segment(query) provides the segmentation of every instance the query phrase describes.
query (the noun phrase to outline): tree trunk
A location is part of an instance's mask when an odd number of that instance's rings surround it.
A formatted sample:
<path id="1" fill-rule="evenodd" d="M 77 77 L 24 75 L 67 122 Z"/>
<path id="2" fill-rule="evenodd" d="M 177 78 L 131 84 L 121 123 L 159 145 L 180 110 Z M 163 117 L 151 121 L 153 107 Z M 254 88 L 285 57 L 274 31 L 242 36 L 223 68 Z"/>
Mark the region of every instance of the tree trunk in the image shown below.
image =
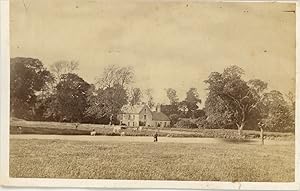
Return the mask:
<path id="1" fill-rule="evenodd" d="M 245 122 L 243 122 L 239 125 L 238 126 L 238 135 L 241 136 L 242 134 L 243 129 L 245 125 Z"/>
<path id="2" fill-rule="evenodd" d="M 238 132 L 239 136 L 242 136 L 242 132 L 246 122 L 246 117 L 245 110 L 242 110 L 242 118 L 241 123 L 242 124 L 238 125 Z"/>
<path id="3" fill-rule="evenodd" d="M 32 112 L 32 118 L 31 116 L 32 119 L 35 118 L 36 113 L 35 110 L 35 106 L 32 106 L 31 110 Z"/>
<path id="4" fill-rule="evenodd" d="M 263 128 L 260 128 L 261 132 L 260 133 L 261 140 L 263 142 L 261 142 L 263 146 L 264 144 L 264 139 L 263 132 Z"/>
<path id="5" fill-rule="evenodd" d="M 113 114 L 112 116 L 111 114 L 110 119 L 109 125 L 112 125 Z"/>

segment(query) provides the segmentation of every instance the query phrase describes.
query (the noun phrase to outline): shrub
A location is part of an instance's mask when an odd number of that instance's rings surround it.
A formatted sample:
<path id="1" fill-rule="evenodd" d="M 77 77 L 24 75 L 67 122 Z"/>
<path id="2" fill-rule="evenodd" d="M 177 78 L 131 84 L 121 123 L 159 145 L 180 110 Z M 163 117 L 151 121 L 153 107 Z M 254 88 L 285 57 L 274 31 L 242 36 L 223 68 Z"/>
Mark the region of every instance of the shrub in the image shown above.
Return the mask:
<path id="1" fill-rule="evenodd" d="M 180 119 L 175 125 L 175 127 L 180 128 L 198 128 L 197 124 L 193 122 L 189 119 Z"/>
<path id="2" fill-rule="evenodd" d="M 212 127 L 212 125 L 206 120 L 206 116 L 201 116 L 203 117 L 199 117 L 199 118 L 195 120 L 196 125 L 197 123 L 198 128 L 205 129 L 211 129 Z"/>
<path id="3" fill-rule="evenodd" d="M 176 124 L 177 123 L 179 119 L 179 115 L 177 114 L 172 114 L 168 117 L 170 118 L 171 122 L 170 122 L 172 126 Z"/>

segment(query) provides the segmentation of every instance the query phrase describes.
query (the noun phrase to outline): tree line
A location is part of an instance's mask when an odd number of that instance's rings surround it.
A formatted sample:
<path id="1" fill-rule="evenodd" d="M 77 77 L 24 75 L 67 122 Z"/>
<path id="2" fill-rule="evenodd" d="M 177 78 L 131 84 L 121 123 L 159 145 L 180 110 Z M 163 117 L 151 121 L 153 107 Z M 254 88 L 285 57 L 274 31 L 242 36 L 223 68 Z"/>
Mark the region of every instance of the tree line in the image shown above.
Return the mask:
<path id="1" fill-rule="evenodd" d="M 59 61 L 51 65 L 49 71 L 39 59 L 18 57 L 11 59 L 11 92 L 10 96 L 11 116 L 28 120 L 51 121 L 89 123 L 112 123 L 121 107 L 126 104 L 128 100 L 127 87 L 133 80 L 134 73 L 132 68 L 128 67 L 108 66 L 104 71 L 102 75 L 95 84 L 90 84 L 80 77 L 76 72 L 78 69 L 78 62 L 74 61 Z"/>
<path id="2" fill-rule="evenodd" d="M 143 90 L 131 86 L 135 79 L 133 67 L 122 67 L 115 65 L 108 65 L 94 84 L 89 84 L 77 74 L 79 64 L 75 61 L 59 61 L 52 64 L 48 70 L 39 59 L 17 57 L 11 59 L 10 103 L 11 111 L 11 116 L 28 120 L 49 121 L 110 124 L 118 123 L 117 114 L 124 105 L 129 104 L 133 105 L 141 103 L 143 97 L 150 108 L 155 106 L 152 89 Z M 171 120 L 171 126 L 197 128 L 235 128 L 241 133 L 243 129 L 257 129 L 259 122 L 264 123 L 268 131 L 294 131 L 295 103 L 295 96 L 291 92 L 286 96 L 276 90 L 267 91 L 268 84 L 259 79 L 243 80 L 244 71 L 236 65 L 224 69 L 223 73 L 212 72 L 206 81 L 208 94 L 203 109 L 198 107 L 202 102 L 196 88 L 190 88 L 186 93 L 186 97 L 180 101 L 174 88 L 166 88 L 164 94 L 169 98 L 169 104 L 161 105 L 161 109 Z"/>
<path id="3" fill-rule="evenodd" d="M 203 110 L 199 109 L 197 103 L 202 103 L 195 88 L 191 88 L 187 93 L 185 100 L 179 102 L 174 89 L 167 89 L 167 95 L 170 101 L 170 105 L 166 105 L 162 107 L 163 111 L 169 115 L 172 124 L 179 127 L 202 128 L 224 128 L 237 129 L 240 135 L 244 129 L 253 130 L 258 130 L 263 127 L 266 131 L 289 132 L 294 132 L 295 128 L 295 93 L 289 92 L 286 96 L 277 90 L 268 91 L 268 84 L 260 79 L 252 79 L 247 81 L 243 79 L 244 74 L 244 70 L 237 66 L 231 66 L 224 69 L 223 73 L 213 72 L 209 75 L 208 79 L 204 81 L 207 86 L 207 95 Z"/>

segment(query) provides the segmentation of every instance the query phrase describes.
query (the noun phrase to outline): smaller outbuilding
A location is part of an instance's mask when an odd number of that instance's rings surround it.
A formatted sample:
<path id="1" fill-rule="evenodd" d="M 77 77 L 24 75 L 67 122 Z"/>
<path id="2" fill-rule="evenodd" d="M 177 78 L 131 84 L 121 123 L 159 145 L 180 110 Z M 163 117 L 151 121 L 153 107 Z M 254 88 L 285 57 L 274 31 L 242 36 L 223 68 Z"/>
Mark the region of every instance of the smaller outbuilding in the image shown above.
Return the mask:
<path id="1" fill-rule="evenodd" d="M 162 112 L 161 113 L 160 106 L 157 106 L 156 111 L 153 111 L 152 114 L 152 126 L 155 127 L 169 127 L 170 125 L 170 121 L 169 117 Z"/>

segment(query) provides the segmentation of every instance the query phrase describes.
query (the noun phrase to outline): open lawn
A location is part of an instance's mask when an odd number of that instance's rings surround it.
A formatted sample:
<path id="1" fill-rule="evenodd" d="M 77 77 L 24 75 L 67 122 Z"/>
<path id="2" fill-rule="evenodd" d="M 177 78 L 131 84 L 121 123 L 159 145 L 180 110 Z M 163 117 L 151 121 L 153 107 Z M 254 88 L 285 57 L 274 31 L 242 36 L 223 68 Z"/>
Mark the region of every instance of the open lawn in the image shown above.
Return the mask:
<path id="1" fill-rule="evenodd" d="M 290 182 L 294 181 L 294 159 L 295 153 L 293 141 L 289 144 L 281 144 L 281 141 L 277 141 L 277 144 L 261 145 L 245 143 L 234 143 L 223 141 L 195 143 L 180 141 L 170 142 L 164 141 L 153 144 L 152 139 L 145 137 L 150 142 L 134 141 L 130 142 L 122 141 L 117 141 L 106 139 L 101 141 L 50 139 L 32 139 L 15 138 L 23 135 L 13 135 L 10 141 L 10 177 L 60 178 L 116 179 L 137 179 L 160 180 L 185 180 L 218 181 L 239 181 Z M 175 138 L 163 138 L 171 140 Z M 111 137 L 117 139 L 118 137 Z"/>

